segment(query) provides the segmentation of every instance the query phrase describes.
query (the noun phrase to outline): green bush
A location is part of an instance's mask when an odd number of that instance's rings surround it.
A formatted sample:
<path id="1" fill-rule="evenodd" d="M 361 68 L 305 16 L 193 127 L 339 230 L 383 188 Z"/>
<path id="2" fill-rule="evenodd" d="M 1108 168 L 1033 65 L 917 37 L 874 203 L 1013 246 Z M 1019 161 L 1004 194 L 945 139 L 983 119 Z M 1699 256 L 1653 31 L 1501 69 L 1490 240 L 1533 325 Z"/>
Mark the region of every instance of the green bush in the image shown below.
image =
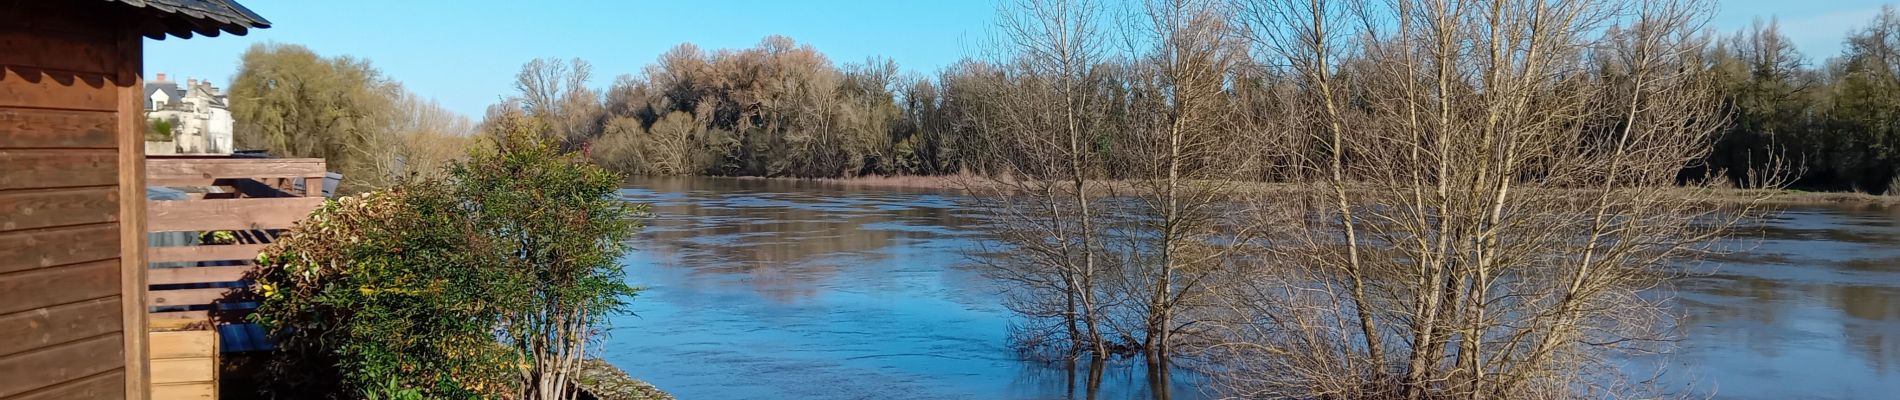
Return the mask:
<path id="1" fill-rule="evenodd" d="M 150 119 L 147 128 L 145 135 L 145 141 L 166 141 L 173 140 L 176 123 L 169 119 Z"/>
<path id="2" fill-rule="evenodd" d="M 500 397 L 545 398 L 534 392 L 561 367 L 547 363 L 590 341 L 602 316 L 619 310 L 632 294 L 616 261 L 636 227 L 634 218 L 641 210 L 611 197 L 621 178 L 559 151 L 533 132 L 532 120 L 497 124 L 494 150 L 474 150 L 467 161 L 452 164 L 444 178 L 412 181 L 381 191 L 329 201 L 260 256 L 255 289 L 264 299 L 253 318 L 268 331 L 278 347 L 271 359 L 269 391 L 277 398 L 491 398 Z"/>

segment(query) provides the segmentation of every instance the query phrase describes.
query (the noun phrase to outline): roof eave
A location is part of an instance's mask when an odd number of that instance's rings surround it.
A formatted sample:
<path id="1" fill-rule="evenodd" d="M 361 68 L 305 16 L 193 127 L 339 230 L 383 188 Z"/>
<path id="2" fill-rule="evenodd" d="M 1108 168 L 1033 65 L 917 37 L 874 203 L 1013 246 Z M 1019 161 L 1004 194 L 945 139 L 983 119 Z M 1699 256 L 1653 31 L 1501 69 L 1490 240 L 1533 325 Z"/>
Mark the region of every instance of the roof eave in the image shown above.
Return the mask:
<path id="1" fill-rule="evenodd" d="M 142 34 L 148 37 L 161 40 L 168 36 L 187 39 L 195 35 L 215 37 L 225 33 L 244 35 L 252 29 L 263 29 L 271 27 L 271 22 L 233 0 L 108 0 L 141 9 L 151 17 L 140 29 Z"/>

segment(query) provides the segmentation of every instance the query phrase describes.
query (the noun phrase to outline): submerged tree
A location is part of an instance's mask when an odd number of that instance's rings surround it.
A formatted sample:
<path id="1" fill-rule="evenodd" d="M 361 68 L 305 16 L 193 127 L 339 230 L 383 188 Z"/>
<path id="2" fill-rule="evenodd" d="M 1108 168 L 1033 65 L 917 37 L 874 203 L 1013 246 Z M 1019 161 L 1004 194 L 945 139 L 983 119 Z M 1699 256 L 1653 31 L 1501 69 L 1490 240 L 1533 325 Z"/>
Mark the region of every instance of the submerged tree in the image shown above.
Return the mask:
<path id="1" fill-rule="evenodd" d="M 1211 323 L 1209 357 L 1220 366 L 1217 382 L 1240 396 L 1376 398 L 1559 398 L 1607 396 L 1644 389 L 1622 375 L 1614 357 L 1666 346 L 1668 309 L 1662 302 L 1676 263 L 1694 260 L 1709 240 L 1722 234 L 1750 207 L 1720 207 L 1705 197 L 1706 180 L 1679 187 L 1678 172 L 1704 158 L 1713 134 L 1724 123 L 1711 82 L 1700 72 L 1700 44 L 1693 32 L 1707 5 L 1688 0 L 1443 2 L 1402 0 L 1378 8 L 1365 1 L 1240 0 L 1261 65 L 1282 65 L 1298 88 L 1288 92 L 1286 141 L 1311 136 L 1321 149 L 1295 159 L 1299 180 L 1313 182 L 1260 223 L 1283 227 L 1263 243 L 1240 285 L 1219 287 L 1228 318 Z"/>
<path id="2" fill-rule="evenodd" d="M 1120 275 L 1127 279 L 1114 291 L 1130 305 L 1130 313 L 1141 322 L 1125 334 L 1140 337 L 1140 346 L 1151 363 L 1165 363 L 1174 352 L 1175 332 L 1192 330 L 1205 290 L 1232 261 L 1236 244 L 1250 241 L 1255 229 L 1234 225 L 1225 215 L 1248 203 L 1239 201 L 1238 176 L 1253 168 L 1256 152 L 1243 150 L 1236 109 L 1227 89 L 1231 71 L 1240 66 L 1244 56 L 1239 38 L 1228 22 L 1226 4 L 1209 0 L 1161 0 L 1144 2 L 1128 36 L 1137 42 L 1129 79 L 1124 122 L 1117 128 L 1125 139 L 1108 153 L 1124 161 L 1122 175 L 1133 184 L 1126 192 L 1115 194 L 1132 199 L 1122 211 L 1132 215 L 1141 234 L 1127 235 L 1126 260 Z"/>
<path id="3" fill-rule="evenodd" d="M 1017 334 L 1019 342 L 1074 357 L 1084 353 L 1100 360 L 1111 355 L 1109 339 L 1105 337 L 1101 281 L 1107 277 L 1102 202 L 1095 147 L 1106 128 L 1103 105 L 1092 91 L 1106 45 L 1106 34 L 1099 29 L 1100 5 L 1084 0 L 1023 0 L 1003 9 L 999 26 L 1007 40 L 1008 54 L 997 72 L 1008 79 L 992 81 L 975 94 L 989 99 L 976 103 L 974 123 L 984 136 L 995 139 L 988 156 L 996 161 L 991 177 L 970 187 L 984 192 L 980 202 L 1002 214 L 999 234 L 1012 253 L 989 270 L 996 277 L 1014 283 L 1009 308 L 1028 318 Z"/>

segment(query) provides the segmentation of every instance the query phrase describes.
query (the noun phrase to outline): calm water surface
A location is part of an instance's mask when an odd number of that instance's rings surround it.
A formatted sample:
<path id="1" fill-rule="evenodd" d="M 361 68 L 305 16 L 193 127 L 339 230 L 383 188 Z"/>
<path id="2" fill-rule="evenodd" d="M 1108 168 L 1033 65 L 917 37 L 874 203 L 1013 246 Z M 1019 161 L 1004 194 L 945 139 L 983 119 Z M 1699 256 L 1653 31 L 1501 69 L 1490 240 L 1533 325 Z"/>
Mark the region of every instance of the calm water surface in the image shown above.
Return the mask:
<path id="1" fill-rule="evenodd" d="M 639 180 L 621 192 L 630 201 L 653 204 L 654 217 L 624 262 L 634 283 L 647 289 L 632 303 L 637 316 L 617 317 L 601 357 L 684 399 L 1026 399 L 1085 398 L 1088 370 L 1020 361 L 1004 342 L 1009 315 L 999 304 L 996 286 L 980 275 L 967 253 L 982 240 L 982 214 L 962 207 L 955 196 L 925 191 L 843 188 L 800 182 L 696 178 Z M 1682 282 L 1679 298 L 1686 338 L 1664 364 L 1663 384 L 1721 398 L 1752 399 L 1900 399 L 1900 213 L 1878 210 L 1804 209 L 1781 214 L 1749 238 L 1736 242 L 1747 251 L 1695 267 L 1700 274 Z M 1177 372 L 1169 382 L 1151 383 L 1141 361 L 1111 361 L 1103 370 L 1094 399 L 1205 398 L 1192 374 Z"/>

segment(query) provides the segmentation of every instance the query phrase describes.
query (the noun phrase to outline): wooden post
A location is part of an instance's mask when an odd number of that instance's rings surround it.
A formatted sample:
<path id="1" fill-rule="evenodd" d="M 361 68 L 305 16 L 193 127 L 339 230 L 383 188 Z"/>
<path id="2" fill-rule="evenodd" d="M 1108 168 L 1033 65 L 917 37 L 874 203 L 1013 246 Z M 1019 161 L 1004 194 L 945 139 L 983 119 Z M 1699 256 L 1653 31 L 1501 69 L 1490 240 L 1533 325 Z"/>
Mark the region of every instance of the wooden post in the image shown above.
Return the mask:
<path id="1" fill-rule="evenodd" d="M 143 119 L 142 36 L 128 28 L 122 28 L 118 34 L 119 66 L 118 75 L 119 110 L 118 173 L 120 217 L 121 270 L 124 354 L 126 383 L 125 399 L 142 400 L 149 397 L 149 362 L 146 331 L 147 251 L 145 162 L 143 139 L 145 124 Z"/>
<path id="2" fill-rule="evenodd" d="M 304 184 L 305 190 L 304 197 L 322 197 L 325 178 L 320 176 L 318 177 L 311 177 L 305 178 L 305 182 Z"/>

